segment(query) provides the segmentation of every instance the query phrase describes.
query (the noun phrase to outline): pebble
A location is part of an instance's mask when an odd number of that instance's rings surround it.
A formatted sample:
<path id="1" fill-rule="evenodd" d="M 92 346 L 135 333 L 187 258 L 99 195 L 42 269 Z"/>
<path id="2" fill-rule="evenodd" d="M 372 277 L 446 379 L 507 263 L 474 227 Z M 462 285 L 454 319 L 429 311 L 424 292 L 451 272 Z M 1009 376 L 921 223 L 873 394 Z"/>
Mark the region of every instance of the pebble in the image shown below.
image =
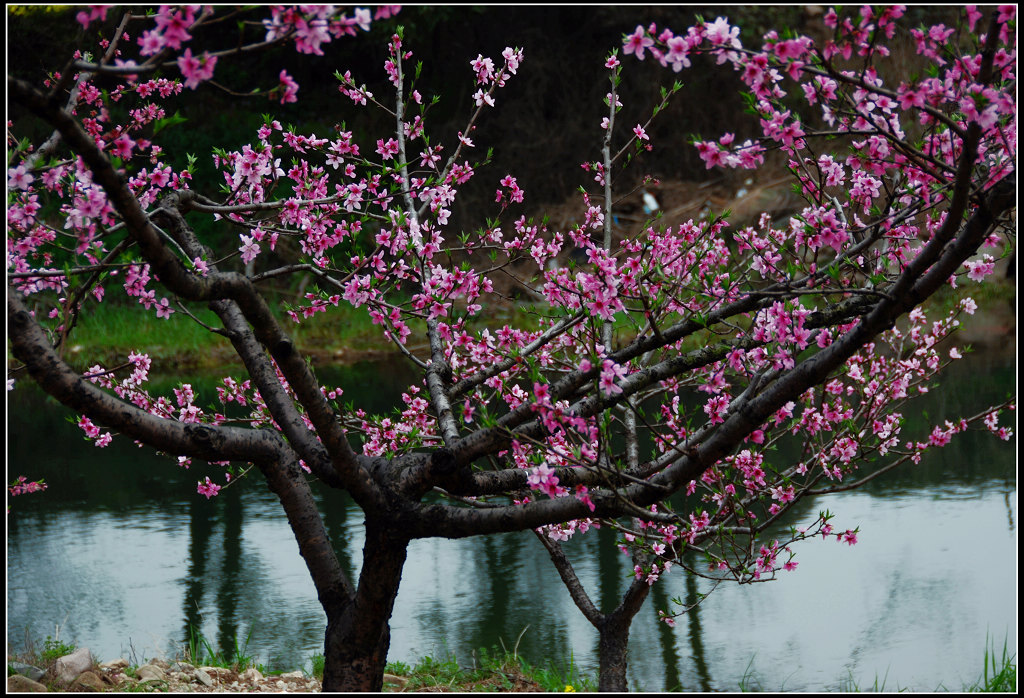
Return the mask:
<path id="1" fill-rule="evenodd" d="M 208 672 L 201 668 L 197 668 L 195 671 L 195 677 L 199 682 L 208 687 L 213 687 L 215 684 L 215 682 Z"/>
<path id="2" fill-rule="evenodd" d="M 136 674 L 141 682 L 152 681 L 166 681 L 167 676 L 162 668 L 154 664 L 146 664 L 137 669 Z"/>

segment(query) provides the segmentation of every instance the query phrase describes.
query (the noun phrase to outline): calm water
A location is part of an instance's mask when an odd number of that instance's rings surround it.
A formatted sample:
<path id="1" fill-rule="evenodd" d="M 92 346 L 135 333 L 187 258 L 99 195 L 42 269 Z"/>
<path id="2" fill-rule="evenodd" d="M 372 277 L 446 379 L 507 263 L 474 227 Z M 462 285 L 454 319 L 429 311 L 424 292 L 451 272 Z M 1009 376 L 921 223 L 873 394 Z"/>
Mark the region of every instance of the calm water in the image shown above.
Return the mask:
<path id="1" fill-rule="evenodd" d="M 918 466 L 897 471 L 861 490 L 821 501 L 837 515 L 836 527 L 862 527 L 856 547 L 817 540 L 797 545 L 799 569 L 774 582 L 750 586 L 722 585 L 673 629 L 656 622 L 656 609 L 670 607 L 671 597 L 691 602 L 711 588 L 705 580 L 668 575 L 633 623 L 629 681 L 640 689 L 735 690 L 741 678 L 766 690 L 837 689 L 850 680 L 866 688 L 884 679 L 886 689 L 958 690 L 979 677 L 986 637 L 1017 652 L 1017 517 L 1015 440 L 1007 444 L 985 434 L 965 434 Z M 236 638 L 264 663 L 289 670 L 301 666 L 322 647 L 325 618 L 276 499 L 255 478 L 209 502 L 195 495 L 195 482 L 209 472 L 198 465 L 187 471 L 123 439 L 103 451 L 85 443 L 65 411 L 32 388 L 19 388 L 8 395 L 8 473 L 47 478 L 48 492 L 16 499 L 8 521 L 8 644 L 18 649 L 26 635 L 38 641 L 56 632 L 103 658 L 173 655 L 181 649 L 191 623 L 217 647 L 233 648 Z M 540 544 L 528 532 L 461 541 L 427 540 L 412 543 L 393 619 L 390 659 L 411 663 L 423 655 L 454 653 L 463 665 L 473 665 L 473 650 L 505 643 L 534 663 L 561 666 L 571 657 L 583 672 L 596 673 L 596 634 L 571 602 Z M 1000 397 L 1015 384 L 1015 359 L 978 356 L 962 363 L 923 408 L 932 416 L 966 414 Z M 614 548 L 614 535 L 600 530 L 568 548 L 591 594 L 609 609 L 628 584 L 629 561 Z M 392 366 L 364 365 L 329 377 L 368 410 L 385 408 L 406 377 Z M 360 513 L 338 492 L 318 495 L 331 535 L 347 569 L 357 573 L 364 538 Z M 796 520 L 813 520 L 818 506 L 797 512 Z M 922 428 L 912 417 L 903 434 Z"/>

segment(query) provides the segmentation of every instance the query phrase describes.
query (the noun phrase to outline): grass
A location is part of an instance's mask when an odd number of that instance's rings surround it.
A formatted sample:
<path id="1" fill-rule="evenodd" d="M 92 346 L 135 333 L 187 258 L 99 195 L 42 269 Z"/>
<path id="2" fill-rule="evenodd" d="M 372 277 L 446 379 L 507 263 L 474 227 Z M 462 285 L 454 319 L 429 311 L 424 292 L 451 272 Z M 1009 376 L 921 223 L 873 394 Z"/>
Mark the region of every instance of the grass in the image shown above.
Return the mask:
<path id="1" fill-rule="evenodd" d="M 131 304 L 115 301 L 96 303 L 90 299 L 68 341 L 66 357 L 73 363 L 102 361 L 108 365 L 124 360 L 130 350 L 141 350 L 149 353 L 156 366 L 165 368 L 222 366 L 239 362 L 226 338 L 209 331 L 177 307 L 170 319 L 159 319 L 153 310 L 147 312 Z M 364 308 L 355 309 L 344 302 L 297 324 L 286 313 L 286 298 L 275 292 L 269 292 L 266 300 L 279 322 L 304 354 L 326 356 L 336 361 L 352 361 L 375 353 L 394 350 L 384 338 L 382 328 L 372 323 Z M 1016 286 L 1005 282 L 972 284 L 955 289 L 944 287 L 928 302 L 929 307 L 942 312 L 949 311 L 963 296 L 972 295 L 983 309 L 1004 304 L 1013 298 Z M 515 327 L 533 326 L 535 311 L 557 312 L 543 305 L 532 307 L 528 302 L 490 308 L 487 320 L 478 315 L 470 321 L 469 328 L 506 322 Z M 631 319 L 619 314 L 616 323 L 616 341 L 628 342 L 638 329 L 631 324 Z M 190 311 L 200 322 L 218 328 L 221 323 L 212 311 L 201 305 L 191 304 Z M 718 338 L 707 330 L 688 337 L 684 350 L 700 347 Z M 424 329 L 414 322 L 410 340 L 413 345 L 422 338 Z M 980 315 L 962 318 L 965 326 L 983 322 Z"/>
<path id="2" fill-rule="evenodd" d="M 406 679 L 403 690 L 434 690 L 441 688 L 453 691 L 520 692 L 526 691 L 569 692 L 596 691 L 596 680 L 581 676 L 571 657 L 565 666 L 533 667 L 516 652 L 495 648 L 481 649 L 471 653 L 472 665 L 468 667 L 460 665 L 455 656 L 450 654 L 440 659 L 426 656 L 413 666 L 400 662 L 390 662 L 385 669 L 385 673 Z"/>
<path id="3" fill-rule="evenodd" d="M 51 666 L 56 663 L 57 659 L 72 653 L 77 649 L 76 645 L 65 643 L 48 635 L 44 642 L 43 649 L 39 654 L 39 659 L 43 665 Z"/>
<path id="4" fill-rule="evenodd" d="M 987 639 L 985 650 L 982 677 L 974 684 L 965 688 L 966 692 L 1017 692 L 1017 669 L 1015 661 L 1016 655 L 1009 655 L 1007 642 L 1004 638 L 1004 644 L 1000 657 L 996 654 L 994 645 Z"/>
<path id="5" fill-rule="evenodd" d="M 251 628 L 244 642 L 240 645 L 237 634 L 233 641 L 233 647 L 227 653 L 222 649 L 218 651 L 214 651 L 210 643 L 196 627 L 189 626 L 189 640 L 185 650 L 185 661 L 195 666 L 210 666 L 227 668 L 240 672 L 251 667 L 257 668 L 263 675 L 267 673 L 264 666 L 256 662 L 256 658 L 248 654 L 248 647 L 252 634 L 253 629 Z"/>
<path id="6" fill-rule="evenodd" d="M 397 689 L 404 691 L 513 692 L 535 691 L 554 692 L 596 691 L 596 680 L 581 675 L 572 657 L 562 666 L 537 667 L 530 664 L 514 648 L 511 652 L 504 647 L 472 651 L 469 666 L 461 665 L 454 654 L 447 653 L 439 657 L 425 656 L 413 665 L 400 661 L 389 662 L 385 668 L 385 691 Z M 325 657 L 318 654 L 312 658 L 313 675 L 322 681 Z"/>
<path id="7" fill-rule="evenodd" d="M 146 351 L 157 365 L 183 365 L 196 366 L 219 365 L 239 361 L 227 339 L 206 329 L 200 322 L 210 327 L 221 327 L 221 322 L 212 311 L 204 307 L 189 307 L 196 321 L 179 309 L 168 319 L 157 318 L 155 312 L 113 302 L 91 303 L 81 315 L 67 342 L 66 357 L 74 363 L 77 359 L 87 363 L 124 361 L 129 351 Z M 297 324 L 286 314 L 283 303 L 274 298 L 267 299 L 280 324 L 304 353 L 313 354 L 324 352 L 354 354 L 373 352 L 385 346 L 382 329 L 371 322 L 364 309 L 353 309 L 344 303 Z"/>

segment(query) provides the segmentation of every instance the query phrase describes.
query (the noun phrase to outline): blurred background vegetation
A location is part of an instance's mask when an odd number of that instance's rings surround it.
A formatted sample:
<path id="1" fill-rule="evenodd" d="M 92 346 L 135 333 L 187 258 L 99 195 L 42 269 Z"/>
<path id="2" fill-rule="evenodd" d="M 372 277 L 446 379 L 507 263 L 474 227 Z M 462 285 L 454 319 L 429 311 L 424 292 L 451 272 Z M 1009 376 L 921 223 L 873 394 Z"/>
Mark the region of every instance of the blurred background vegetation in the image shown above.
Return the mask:
<path id="1" fill-rule="evenodd" d="M 405 25 L 405 45 L 424 66 L 417 87 L 424 97 L 441 96 L 426 122 L 433 142 L 451 148 L 472 107 L 473 77 L 469 62 L 479 54 L 500 60 L 500 53 L 507 44 L 522 48 L 526 58 L 517 76 L 497 94 L 498 108 L 487 112 L 473 136 L 479 154 L 494 147 L 493 165 L 462 189 L 451 218 L 455 229 L 479 227 L 491 212 L 497 180 L 512 172 L 527 193 L 526 214 L 540 213 L 545 205 L 560 203 L 578 187 L 593 182 L 578 164 L 600 158 L 601 118 L 608 112 L 602 101 L 610 86 L 603 59 L 639 24 L 684 31 L 699 15 L 710 21 L 722 15 L 741 28 L 744 43 L 757 46 L 765 30 L 816 33 L 822 8 L 815 6 L 722 6 L 650 7 L 624 5 L 593 7 L 404 7 L 395 19 L 375 23 L 371 32 L 325 44 L 323 56 L 302 55 L 289 48 L 220 60 L 214 80 L 239 92 L 273 87 L 283 67 L 301 84 L 298 104 L 281 105 L 260 97 L 236 97 L 207 84 L 167 101 L 167 110 L 180 112 L 189 121 L 160 135 L 170 163 L 184 168 L 187 153 L 198 155 L 198 184 L 213 174 L 211 146 L 234 148 L 253 141 L 263 113 L 271 113 L 300 132 L 328 136 L 343 121 L 367 149 L 392 126 L 389 116 L 375 109 L 357 108 L 338 92 L 333 72 L 347 70 L 385 102 L 391 94 L 382 67 L 386 54 L 386 40 L 398 24 Z M 618 123 L 629 126 L 646 120 L 662 86 L 682 79 L 684 88 L 649 129 L 654 147 L 626 177 L 650 173 L 665 179 L 700 180 L 711 176 L 685 139 L 692 134 L 714 137 L 733 131 L 739 140 L 756 135 L 757 121 L 745 112 L 739 79 L 731 70 L 694 58 L 693 67 L 677 74 L 648 59 L 643 62 L 625 59 L 620 98 L 624 105 Z M 73 17 L 80 8 L 64 6 L 8 6 L 8 73 L 38 82 L 46 72 L 62 69 L 75 47 L 94 45 L 97 35 L 110 37 L 122 14 L 116 7 L 85 33 Z M 238 26 L 229 21 L 199 30 L 191 44 L 194 53 L 238 42 Z M 911 24 L 951 11 L 932 7 L 916 7 L 909 10 Z M 259 39 L 263 32 L 255 26 L 246 28 L 245 40 Z M 256 8 L 250 19 L 261 19 L 266 9 Z M 713 174 L 742 179 L 749 173 Z M 17 105 L 8 105 L 11 117 L 19 116 Z M 165 77 L 181 77 L 173 68 Z"/>
<path id="2" fill-rule="evenodd" d="M 480 160 L 493 147 L 492 163 L 460 189 L 448 227 L 449 233 L 480 228 L 501 211 L 493 198 L 499 180 L 511 172 L 526 193 L 525 203 L 501 216 L 506 227 L 521 214 L 538 219 L 550 214 L 557 225 L 566 203 L 582 185 L 594 193 L 598 186 L 579 164 L 599 159 L 610 73 L 602 66 L 610 51 L 618 47 L 624 65 L 619 97 L 624 107 L 617 117 L 620 144 L 634 124 L 646 122 L 663 88 L 678 80 L 685 85 L 648 129 L 654 148 L 638 156 L 626 172 L 616 175 L 617 195 L 623 195 L 648 173 L 668 182 L 712 183 L 723 194 L 722 209 L 753 174 L 748 171 L 708 171 L 689 142 L 694 134 L 711 139 L 732 131 L 738 141 L 758 135 L 758 119 L 747 113 L 737 73 L 696 55 L 691 68 L 675 73 L 649 58 L 642 62 L 621 55 L 622 37 L 641 24 L 682 33 L 700 17 L 712 21 L 721 15 L 740 28 L 745 45 L 760 46 L 764 32 L 806 33 L 820 43 L 823 39 L 820 6 L 616 6 L 447 7 L 405 6 L 395 18 L 374 23 L 370 31 L 324 44 L 322 56 L 300 54 L 291 46 L 218 60 L 214 80 L 236 93 L 273 89 L 283 68 L 299 82 L 298 103 L 282 105 L 263 96 L 239 96 L 209 83 L 160 102 L 170 116 L 178 112 L 186 121 L 161 131 L 155 141 L 164 147 L 164 161 L 182 170 L 195 155 L 193 188 L 215 199 L 223 182 L 210 157 L 215 146 L 234 151 L 253 141 L 266 113 L 304 134 L 331 137 L 339 126 L 352 131 L 364 154 L 371 155 L 377 139 L 393 133 L 393 117 L 374 107 L 358 107 L 338 91 L 334 72 L 348 70 L 386 105 L 394 98 L 383 68 L 389 38 L 399 24 L 405 27 L 405 47 L 423 67 L 415 86 L 428 104 L 433 95 L 441 98 L 425 117 L 431 144 L 445 145 L 444 158 L 451 152 L 473 108 L 474 76 L 469 63 L 480 53 L 501 63 L 500 52 L 508 45 L 524 49 L 525 60 L 516 76 L 496 94 L 497 108 L 485 110 L 472 137 L 477 147 L 466 155 Z M 110 8 L 105 21 L 83 30 L 75 18 L 80 6 L 8 6 L 8 74 L 39 84 L 52 72 L 64 70 L 76 48 L 98 53 L 98 39 L 113 35 L 124 8 Z M 241 15 L 249 24 L 229 20 L 200 28 L 189 45 L 194 54 L 263 39 L 266 8 L 256 6 Z M 926 67 L 904 36 L 894 42 L 896 59 L 886 80 L 912 79 Z M 11 134 L 38 143 L 51 132 L 44 124 L 27 116 L 17 104 L 7 104 Z M 189 219 L 214 247 L 233 241 L 239 230 L 200 215 Z M 954 23 L 957 8 L 910 7 L 904 25 L 916 26 L 927 20 Z M 755 183 L 779 177 L 784 159 L 769 157 L 769 165 L 752 176 Z M 276 254 L 260 258 L 259 265 L 296 254 L 284 239 Z M 133 22 L 128 57 L 137 57 L 136 39 L 149 22 Z M 815 124 L 816 118 L 796 90 L 787 98 Z M 180 78 L 180 71 L 171 67 L 156 76 Z M 300 279 L 291 279 L 292 292 L 306 288 Z M 98 86 L 111 89 L 115 81 L 99 77 Z M 112 112 L 132 106 L 125 101 L 110 106 Z M 147 8 L 134 5 L 131 12 L 142 15 Z M 227 266 L 242 268 L 237 258 Z"/>

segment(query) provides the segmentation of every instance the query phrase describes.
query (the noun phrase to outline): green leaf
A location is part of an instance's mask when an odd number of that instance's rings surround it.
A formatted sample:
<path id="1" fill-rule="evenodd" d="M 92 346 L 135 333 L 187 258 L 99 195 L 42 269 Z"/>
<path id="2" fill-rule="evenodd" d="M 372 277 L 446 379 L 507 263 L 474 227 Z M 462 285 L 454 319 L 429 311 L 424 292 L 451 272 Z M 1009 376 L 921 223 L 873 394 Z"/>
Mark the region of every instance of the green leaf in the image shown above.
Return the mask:
<path id="1" fill-rule="evenodd" d="M 157 119 L 154 123 L 154 135 L 166 128 L 175 126 L 188 121 L 186 117 L 182 116 L 178 110 L 173 116 Z"/>

